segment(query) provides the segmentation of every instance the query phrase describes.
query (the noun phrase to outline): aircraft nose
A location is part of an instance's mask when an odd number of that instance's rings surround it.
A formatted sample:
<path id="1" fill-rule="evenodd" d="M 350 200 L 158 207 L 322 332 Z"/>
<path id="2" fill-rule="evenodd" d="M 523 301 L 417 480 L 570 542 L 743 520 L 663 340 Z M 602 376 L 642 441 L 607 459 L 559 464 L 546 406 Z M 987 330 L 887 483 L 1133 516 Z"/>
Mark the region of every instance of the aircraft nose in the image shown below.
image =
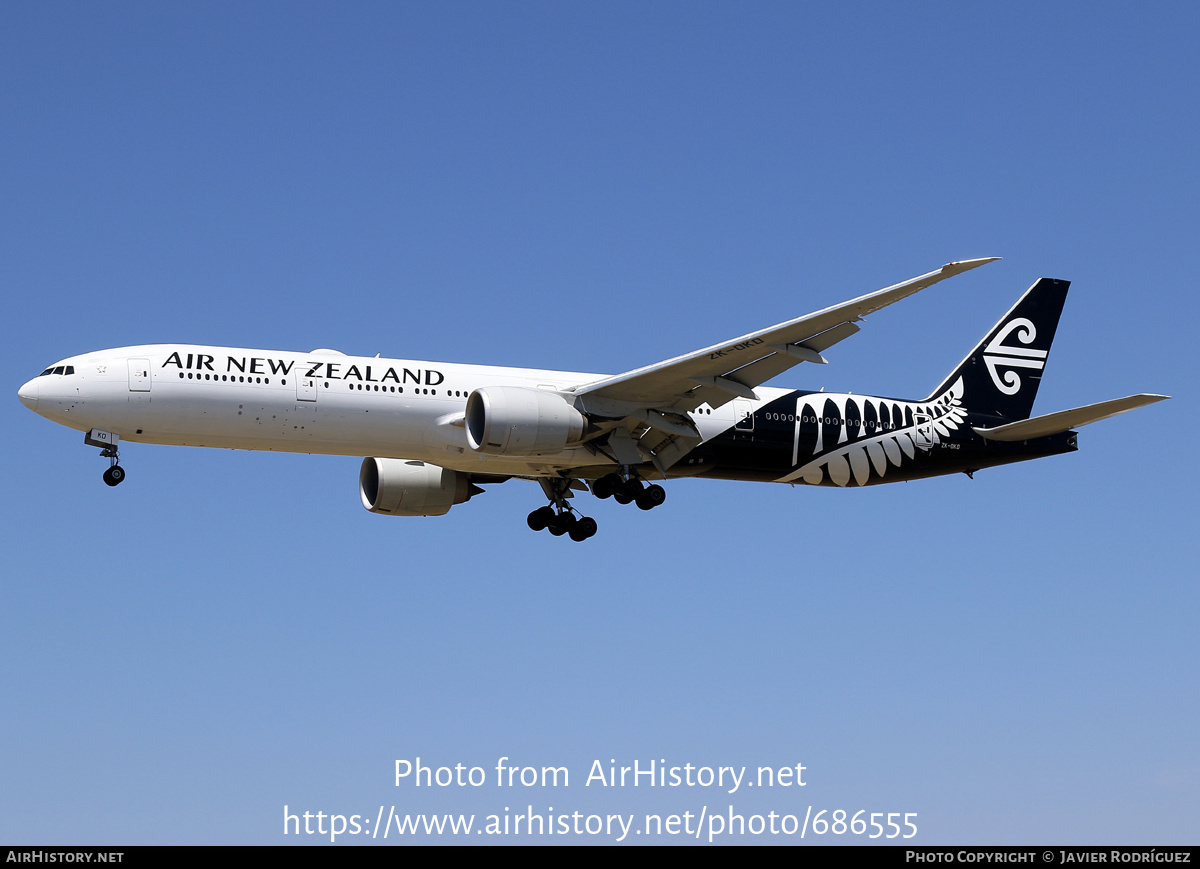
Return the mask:
<path id="1" fill-rule="evenodd" d="M 21 403 L 30 409 L 36 411 L 38 406 L 39 388 L 38 378 L 34 378 L 29 381 L 20 388 L 18 394 Z"/>

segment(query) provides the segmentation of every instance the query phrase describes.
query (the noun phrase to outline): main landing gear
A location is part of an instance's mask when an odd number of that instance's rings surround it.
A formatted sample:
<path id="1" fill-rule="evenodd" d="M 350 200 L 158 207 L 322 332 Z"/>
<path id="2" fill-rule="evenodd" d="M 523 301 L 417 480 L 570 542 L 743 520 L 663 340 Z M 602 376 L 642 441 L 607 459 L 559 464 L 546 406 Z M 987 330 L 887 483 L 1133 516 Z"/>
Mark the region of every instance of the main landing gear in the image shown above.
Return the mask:
<path id="1" fill-rule="evenodd" d="M 534 531 L 549 530 L 552 535 L 559 536 L 566 534 L 574 541 L 581 542 L 595 535 L 598 529 L 596 521 L 592 517 L 578 516 L 568 506 L 557 512 L 553 506 L 546 505 L 530 513 L 527 519 L 528 526 Z"/>
<path id="2" fill-rule="evenodd" d="M 119 455 L 118 451 L 119 437 L 117 433 L 93 429 L 85 434 L 84 444 L 101 448 L 101 457 L 110 459 L 110 466 L 103 474 L 103 481 L 112 488 L 118 485 L 124 480 L 126 475 L 125 471 L 119 464 Z"/>
<path id="3" fill-rule="evenodd" d="M 567 502 L 573 481 L 565 479 L 541 480 L 543 488 L 552 503 L 535 510 L 528 515 L 527 522 L 530 528 L 535 531 L 548 530 L 555 536 L 567 535 L 576 542 L 581 542 L 595 535 L 598 529 L 595 519 L 577 514 Z"/>
<path id="4" fill-rule="evenodd" d="M 631 474 L 624 477 L 617 473 L 611 473 L 598 479 L 592 486 L 593 493 L 602 500 L 612 496 L 620 504 L 636 503 L 641 510 L 650 510 L 665 502 L 666 494 L 665 489 L 657 484 L 646 485 L 639 479 Z"/>
<path id="5" fill-rule="evenodd" d="M 545 479 L 539 480 L 552 503 L 532 511 L 527 518 L 528 526 L 535 531 L 549 530 L 553 536 L 569 535 L 571 539 L 580 542 L 594 536 L 598 530 L 595 519 L 578 514 L 567 502 L 573 483 L 576 488 L 583 487 L 568 478 Z M 601 477 L 591 484 L 591 491 L 600 499 L 614 498 L 621 504 L 636 503 L 641 510 L 649 510 L 665 502 L 666 492 L 661 485 L 644 483 L 628 466 L 622 466 L 619 473 L 615 472 Z"/>

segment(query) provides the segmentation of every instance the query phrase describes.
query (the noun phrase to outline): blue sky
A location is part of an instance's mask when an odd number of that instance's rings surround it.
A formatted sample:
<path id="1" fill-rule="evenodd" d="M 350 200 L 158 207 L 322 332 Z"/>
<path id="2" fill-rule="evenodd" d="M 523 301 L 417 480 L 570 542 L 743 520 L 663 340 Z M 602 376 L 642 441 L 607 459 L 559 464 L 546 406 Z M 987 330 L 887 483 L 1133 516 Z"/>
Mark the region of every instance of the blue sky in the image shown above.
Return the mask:
<path id="1" fill-rule="evenodd" d="M 13 453 L 0 512 L 5 567 L 0 602 L 0 841 L 46 843 L 283 843 L 283 811 L 502 813 L 503 807 L 590 813 L 916 811 L 920 843 L 1195 843 L 1200 794 L 1196 469 L 1185 416 L 1195 381 L 1198 83 L 1193 5 L 1063 4 L 7 4 L 0 12 L 0 232 L 6 304 L 0 359 L 10 394 L 0 411 Z M 872 316 L 861 333 L 778 384 L 922 398 L 1037 277 L 1074 281 L 1036 408 L 1042 413 L 1137 392 L 1169 393 L 1175 400 L 1082 430 L 1078 454 L 958 477 L 849 491 L 688 480 L 669 483 L 667 504 L 649 514 L 587 500 L 601 533 L 583 545 L 527 531 L 523 517 L 543 500 L 535 485 L 511 481 L 435 520 L 368 515 L 356 497 L 358 459 L 127 446 L 128 482 L 108 490 L 95 449 L 17 403 L 17 387 L 57 358 L 106 347 L 173 341 L 617 373 L 704 346 L 924 273 L 953 258 L 1005 257 Z M 585 788 L 592 760 L 807 767 L 805 789 Z M 421 757 L 429 766 L 566 765 L 572 785 L 558 789 L 394 787 L 394 761 Z"/>

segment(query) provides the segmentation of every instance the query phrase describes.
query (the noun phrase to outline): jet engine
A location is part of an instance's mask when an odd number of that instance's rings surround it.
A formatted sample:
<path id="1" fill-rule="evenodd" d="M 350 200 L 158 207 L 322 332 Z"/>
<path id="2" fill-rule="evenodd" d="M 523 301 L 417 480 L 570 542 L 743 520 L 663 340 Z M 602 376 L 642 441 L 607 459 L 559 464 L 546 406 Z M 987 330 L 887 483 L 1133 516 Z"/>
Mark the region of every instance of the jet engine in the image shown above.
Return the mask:
<path id="1" fill-rule="evenodd" d="M 473 495 L 484 491 L 470 483 L 468 475 L 435 465 L 413 460 L 368 457 L 364 459 L 360 471 L 360 495 L 364 507 L 374 513 L 399 516 L 429 516 L 444 515 L 454 505 L 466 502 Z"/>
<path id="2" fill-rule="evenodd" d="M 557 452 L 581 439 L 587 425 L 584 416 L 559 394 L 546 390 L 507 386 L 491 386 L 477 389 L 468 396 L 465 419 L 468 444 L 476 451 L 492 455 L 523 456 Z"/>

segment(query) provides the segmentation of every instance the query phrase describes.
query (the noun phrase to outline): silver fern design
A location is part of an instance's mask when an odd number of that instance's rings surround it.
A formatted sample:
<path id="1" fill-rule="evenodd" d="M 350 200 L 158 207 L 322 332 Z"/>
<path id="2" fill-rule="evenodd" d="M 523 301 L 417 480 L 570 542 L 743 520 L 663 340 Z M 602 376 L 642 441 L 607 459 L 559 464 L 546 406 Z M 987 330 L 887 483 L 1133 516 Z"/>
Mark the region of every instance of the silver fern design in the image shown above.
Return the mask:
<path id="1" fill-rule="evenodd" d="M 963 381 L 960 377 L 939 396 L 927 402 L 911 402 L 845 394 L 810 394 L 797 400 L 795 438 L 792 464 L 800 466 L 777 481 L 817 485 L 829 483 L 842 487 L 852 484 L 867 485 L 873 474 L 881 481 L 891 468 L 900 468 L 904 462 L 913 460 L 919 451 L 928 451 L 964 423 L 968 415 L 963 405 Z M 811 458 L 801 465 L 800 447 L 802 427 L 815 425 L 816 441 Z M 824 439 L 836 431 L 836 444 L 825 443 Z"/>

